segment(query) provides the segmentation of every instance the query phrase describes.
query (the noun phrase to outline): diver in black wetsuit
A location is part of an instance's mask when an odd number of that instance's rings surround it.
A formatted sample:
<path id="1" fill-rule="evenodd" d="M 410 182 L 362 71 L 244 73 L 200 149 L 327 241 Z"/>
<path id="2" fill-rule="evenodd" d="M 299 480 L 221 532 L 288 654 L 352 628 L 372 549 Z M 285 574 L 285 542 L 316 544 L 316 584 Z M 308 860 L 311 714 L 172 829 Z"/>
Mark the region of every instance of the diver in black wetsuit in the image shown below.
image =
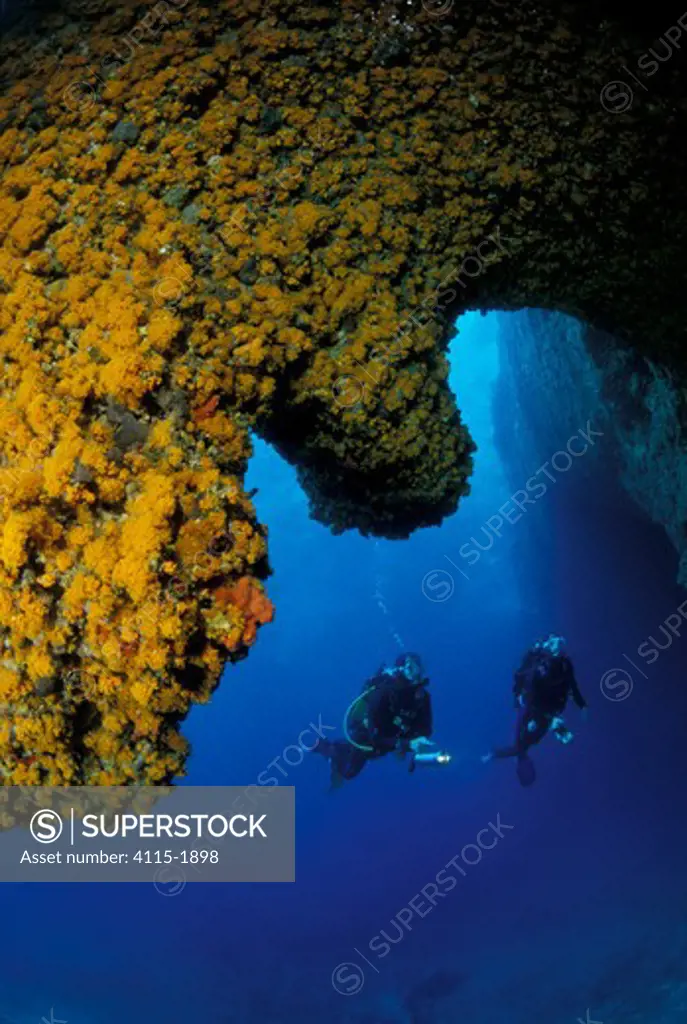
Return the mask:
<path id="1" fill-rule="evenodd" d="M 428 739 L 433 730 L 431 700 L 427 687 L 430 681 L 424 675 L 419 655 L 409 653 L 398 657 L 394 666 L 380 669 L 377 674 L 366 682 L 361 693 L 348 708 L 344 721 L 345 739 L 329 740 L 321 739 L 313 750 L 330 760 L 332 788 L 337 788 L 345 781 L 356 777 L 368 762 L 393 752 L 402 757 L 411 754 L 410 771 L 414 769 L 416 762 L 448 763 L 449 755 L 432 749 Z"/>
<path id="2" fill-rule="evenodd" d="M 587 704 L 578 687 L 571 659 L 566 653 L 564 638 L 555 634 L 551 634 L 527 651 L 515 676 L 513 691 L 518 716 L 514 743 L 507 747 L 497 748 L 483 758 L 485 762 L 498 758 L 516 757 L 518 776 L 522 785 L 529 785 L 535 781 L 534 766 L 528 755 L 529 749 L 538 743 L 551 731 L 565 745 L 573 739 L 573 734 L 566 726 L 561 716 L 570 697 L 581 710 L 587 709 Z"/>

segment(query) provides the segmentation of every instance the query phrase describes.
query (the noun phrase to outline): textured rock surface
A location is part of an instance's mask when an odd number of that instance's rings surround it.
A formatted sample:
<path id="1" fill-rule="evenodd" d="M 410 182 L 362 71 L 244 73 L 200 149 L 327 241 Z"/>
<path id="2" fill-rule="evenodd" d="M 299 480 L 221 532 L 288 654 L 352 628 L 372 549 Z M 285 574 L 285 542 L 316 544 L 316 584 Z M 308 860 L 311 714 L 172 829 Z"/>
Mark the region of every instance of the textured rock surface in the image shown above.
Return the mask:
<path id="1" fill-rule="evenodd" d="M 552 443 L 559 445 L 590 423 L 603 436 L 575 467 L 576 478 L 598 479 L 599 472 L 615 475 L 631 499 L 665 530 L 679 555 L 679 581 L 687 587 L 687 435 L 683 391 L 664 369 L 628 350 L 620 349 L 611 337 L 565 316 L 527 309 L 511 319 L 501 332 L 503 369 L 498 391 L 501 447 L 507 446 L 508 463 L 517 485 L 539 465 L 552 457 Z"/>
<path id="2" fill-rule="evenodd" d="M 0 613 L 5 651 L 0 686 L 6 712 L 0 732 L 0 767 L 7 781 L 159 782 L 180 771 L 186 749 L 176 730 L 191 701 L 207 699 L 225 658 L 241 658 L 273 611 L 259 581 L 267 575 L 265 538 L 242 485 L 252 426 L 299 464 L 315 515 L 332 526 L 400 537 L 453 511 L 468 487 L 472 446 L 447 385 L 445 345 L 453 316 L 465 308 L 541 306 L 583 316 L 678 367 L 684 331 L 684 102 L 678 59 L 668 63 L 627 113 L 608 113 L 598 93 L 639 44 L 595 10 L 539 2 L 431 4 L 343 0 L 320 6 L 284 0 L 227 0 L 216 3 L 67 0 L 58 12 L 15 28 L 1 41 L 0 184 L 0 442 L 3 504 L 0 543 Z"/>
<path id="3" fill-rule="evenodd" d="M 620 480 L 627 491 L 652 519 L 664 527 L 679 556 L 678 582 L 687 587 L 687 421 L 686 392 L 667 371 L 650 361 L 618 349 L 611 338 L 591 330 L 587 332 L 587 343 L 601 367 L 601 396 L 609 417 L 609 428 L 615 437 L 620 463 Z"/>

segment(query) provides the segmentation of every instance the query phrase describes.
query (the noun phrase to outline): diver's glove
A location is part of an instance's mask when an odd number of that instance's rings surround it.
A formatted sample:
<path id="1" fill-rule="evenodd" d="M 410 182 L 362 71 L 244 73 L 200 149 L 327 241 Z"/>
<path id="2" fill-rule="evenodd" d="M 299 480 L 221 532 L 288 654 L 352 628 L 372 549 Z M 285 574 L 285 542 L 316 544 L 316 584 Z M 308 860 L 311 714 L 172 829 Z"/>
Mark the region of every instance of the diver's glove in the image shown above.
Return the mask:
<path id="1" fill-rule="evenodd" d="M 565 725 L 564 720 L 560 717 L 556 717 L 552 719 L 551 728 L 556 738 L 563 744 L 568 744 L 574 739 L 574 734 Z"/>

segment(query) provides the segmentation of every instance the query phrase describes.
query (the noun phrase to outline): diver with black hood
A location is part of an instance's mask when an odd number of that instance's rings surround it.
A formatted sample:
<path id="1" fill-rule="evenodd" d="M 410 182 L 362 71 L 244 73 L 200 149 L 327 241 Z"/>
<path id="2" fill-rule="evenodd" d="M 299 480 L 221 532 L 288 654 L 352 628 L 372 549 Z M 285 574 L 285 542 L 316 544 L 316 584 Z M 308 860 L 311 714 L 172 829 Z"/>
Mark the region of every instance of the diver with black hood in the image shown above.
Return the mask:
<path id="1" fill-rule="evenodd" d="M 429 680 L 424 674 L 421 659 L 417 654 L 408 653 L 399 656 L 394 665 L 380 668 L 374 676 L 365 683 L 362 691 L 349 706 L 344 717 L 343 729 L 345 738 L 333 740 L 321 739 L 313 750 L 330 760 L 332 788 L 337 788 L 360 773 L 367 762 L 394 752 L 401 758 L 409 757 L 409 771 L 413 771 L 418 764 L 447 764 L 451 756 L 437 748 L 429 739 L 433 730 L 431 697 L 428 691 Z"/>
<path id="2" fill-rule="evenodd" d="M 486 763 L 494 759 L 516 758 L 518 780 L 525 787 L 535 782 L 536 772 L 528 752 L 549 733 L 566 746 L 573 740 L 573 734 L 561 717 L 570 698 L 582 712 L 586 712 L 587 702 L 580 691 L 564 638 L 555 632 L 536 642 L 526 653 L 516 673 L 512 690 L 517 717 L 514 742 L 507 746 L 493 749 L 481 759 Z"/>

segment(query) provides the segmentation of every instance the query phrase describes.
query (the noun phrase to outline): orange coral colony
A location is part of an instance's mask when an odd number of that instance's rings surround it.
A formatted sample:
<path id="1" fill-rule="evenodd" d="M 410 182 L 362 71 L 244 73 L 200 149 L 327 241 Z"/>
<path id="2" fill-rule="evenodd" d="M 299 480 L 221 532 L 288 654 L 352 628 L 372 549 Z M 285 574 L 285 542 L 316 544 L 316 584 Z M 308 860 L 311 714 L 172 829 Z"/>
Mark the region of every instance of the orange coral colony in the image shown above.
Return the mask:
<path id="1" fill-rule="evenodd" d="M 446 341 L 450 314 L 490 298 L 492 305 L 535 303 L 608 318 L 614 298 L 595 273 L 603 265 L 618 292 L 620 278 L 592 238 L 582 247 L 589 274 L 581 288 L 547 246 L 553 220 L 585 219 L 574 191 L 602 193 L 610 221 L 629 236 L 648 176 L 623 185 L 643 133 L 616 120 L 615 164 L 600 127 L 606 112 L 581 106 L 572 95 L 539 109 L 531 79 L 545 49 L 549 75 L 587 72 L 592 83 L 608 71 L 604 55 L 580 54 L 581 38 L 545 5 L 462 3 L 441 20 L 425 5 L 342 0 L 321 6 L 287 0 L 167 0 L 69 0 L 35 26 L 19 25 L 0 40 L 0 599 L 1 662 L 0 775 L 5 784 L 138 784 L 167 782 L 182 773 L 188 748 L 178 729 L 192 702 L 207 701 L 227 660 L 241 659 L 274 611 L 261 583 L 268 575 L 266 536 L 243 484 L 254 428 L 299 465 L 317 515 L 331 525 L 400 537 L 451 512 L 468 487 L 472 446 L 447 385 Z M 640 326 L 653 315 L 664 284 L 655 281 L 629 298 L 626 317 Z M 664 203 L 665 239 L 674 238 L 680 219 Z M 673 144 L 664 124 L 650 151 Z M 507 66 L 523 95 L 508 92 Z M 596 163 L 573 158 L 588 147 Z"/>

